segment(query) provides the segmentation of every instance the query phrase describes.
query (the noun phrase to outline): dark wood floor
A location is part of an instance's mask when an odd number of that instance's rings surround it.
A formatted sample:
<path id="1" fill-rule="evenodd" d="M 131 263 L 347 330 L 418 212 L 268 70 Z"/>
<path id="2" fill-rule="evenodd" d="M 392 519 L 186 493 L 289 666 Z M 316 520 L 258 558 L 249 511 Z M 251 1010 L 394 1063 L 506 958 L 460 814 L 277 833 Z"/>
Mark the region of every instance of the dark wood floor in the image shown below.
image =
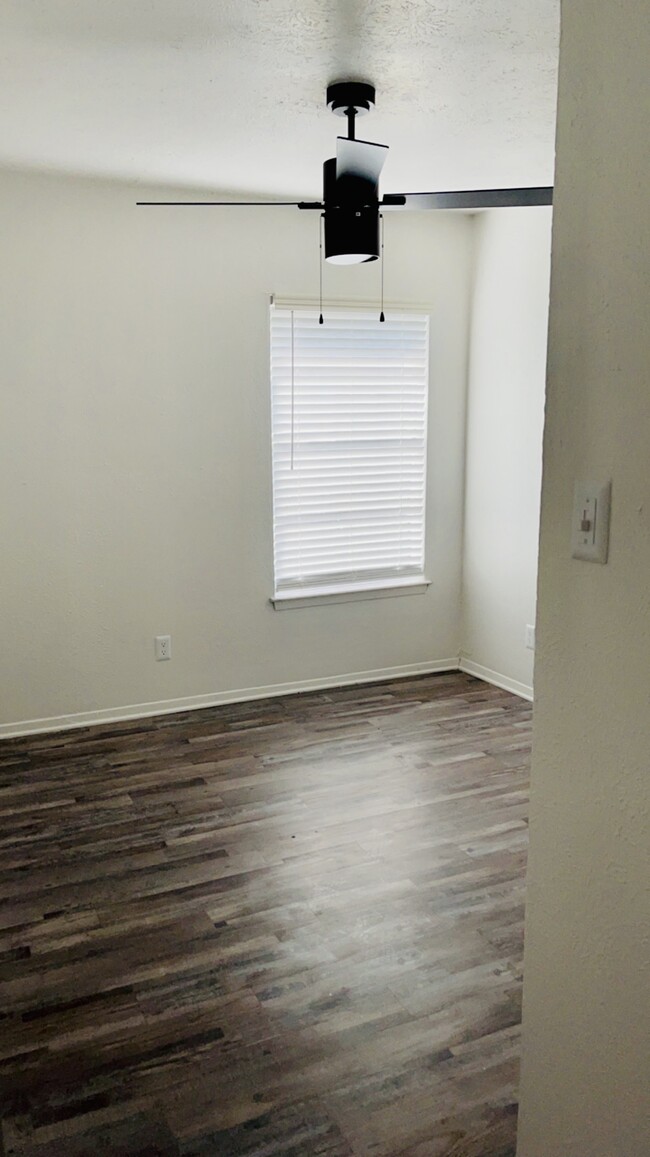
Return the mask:
<path id="1" fill-rule="evenodd" d="M 0 747 L 0 1073 L 5 1153 L 24 1157 L 278 1157 L 513 1157 L 515 1146 L 530 706 L 465 675 L 453 674 L 288 698 L 5 742 Z"/>

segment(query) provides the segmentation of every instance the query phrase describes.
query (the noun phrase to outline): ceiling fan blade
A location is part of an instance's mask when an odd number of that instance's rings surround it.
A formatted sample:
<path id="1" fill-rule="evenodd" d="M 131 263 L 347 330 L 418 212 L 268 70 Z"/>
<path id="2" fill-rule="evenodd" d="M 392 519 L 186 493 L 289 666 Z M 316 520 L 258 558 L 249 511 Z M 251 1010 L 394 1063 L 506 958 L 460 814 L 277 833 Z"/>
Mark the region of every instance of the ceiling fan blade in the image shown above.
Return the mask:
<path id="1" fill-rule="evenodd" d="M 360 178 L 371 183 L 376 186 L 388 152 L 388 146 L 338 136 L 337 141 L 336 170 L 336 180 L 346 177 Z"/>
<path id="2" fill-rule="evenodd" d="M 397 194 L 384 195 L 380 208 L 393 209 L 426 210 L 462 209 L 467 210 L 489 208 L 551 205 L 553 200 L 553 187 L 525 187 L 518 188 Z"/>
<path id="3" fill-rule="evenodd" d="M 135 203 L 139 206 L 234 206 L 240 207 L 247 206 L 260 207 L 283 206 L 291 206 L 301 208 L 322 208 L 321 202 L 315 203 L 292 201 L 279 201 L 274 201 L 139 201 Z"/>

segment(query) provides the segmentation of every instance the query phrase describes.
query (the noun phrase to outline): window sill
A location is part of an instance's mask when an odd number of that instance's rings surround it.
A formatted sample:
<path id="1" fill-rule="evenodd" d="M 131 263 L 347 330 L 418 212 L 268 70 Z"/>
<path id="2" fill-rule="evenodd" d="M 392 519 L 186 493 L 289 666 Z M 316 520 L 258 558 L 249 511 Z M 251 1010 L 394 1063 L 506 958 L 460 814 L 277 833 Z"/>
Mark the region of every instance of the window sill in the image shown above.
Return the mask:
<path id="1" fill-rule="evenodd" d="M 425 594 L 431 584 L 427 578 L 417 578 L 385 584 L 356 584 L 345 590 L 329 587 L 315 588 L 311 591 L 285 592 L 270 599 L 271 604 L 276 611 L 300 609 L 322 605 L 410 595 Z"/>

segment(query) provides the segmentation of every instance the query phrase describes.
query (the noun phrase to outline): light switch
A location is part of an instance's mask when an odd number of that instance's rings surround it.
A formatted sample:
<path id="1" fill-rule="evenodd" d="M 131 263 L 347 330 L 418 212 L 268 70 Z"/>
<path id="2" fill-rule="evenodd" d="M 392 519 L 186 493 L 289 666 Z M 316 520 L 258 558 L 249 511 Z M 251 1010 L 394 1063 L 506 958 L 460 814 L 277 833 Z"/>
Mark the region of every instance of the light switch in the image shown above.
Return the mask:
<path id="1" fill-rule="evenodd" d="M 588 482 L 575 482 L 571 541 L 573 558 L 606 564 L 608 552 L 611 482 L 602 483 Z"/>

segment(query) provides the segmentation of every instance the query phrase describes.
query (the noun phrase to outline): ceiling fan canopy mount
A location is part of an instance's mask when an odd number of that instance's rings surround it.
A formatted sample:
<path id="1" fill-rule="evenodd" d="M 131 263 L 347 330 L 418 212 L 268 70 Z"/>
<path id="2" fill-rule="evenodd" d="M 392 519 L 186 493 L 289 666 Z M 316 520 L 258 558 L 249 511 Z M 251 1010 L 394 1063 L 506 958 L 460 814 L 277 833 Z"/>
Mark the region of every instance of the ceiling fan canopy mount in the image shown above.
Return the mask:
<path id="1" fill-rule="evenodd" d="M 349 109 L 354 109 L 357 116 L 366 115 L 374 105 L 376 97 L 375 87 L 369 83 L 356 81 L 343 81 L 329 84 L 326 91 L 326 101 L 328 106 L 334 114 L 342 117 L 349 116 Z"/>

